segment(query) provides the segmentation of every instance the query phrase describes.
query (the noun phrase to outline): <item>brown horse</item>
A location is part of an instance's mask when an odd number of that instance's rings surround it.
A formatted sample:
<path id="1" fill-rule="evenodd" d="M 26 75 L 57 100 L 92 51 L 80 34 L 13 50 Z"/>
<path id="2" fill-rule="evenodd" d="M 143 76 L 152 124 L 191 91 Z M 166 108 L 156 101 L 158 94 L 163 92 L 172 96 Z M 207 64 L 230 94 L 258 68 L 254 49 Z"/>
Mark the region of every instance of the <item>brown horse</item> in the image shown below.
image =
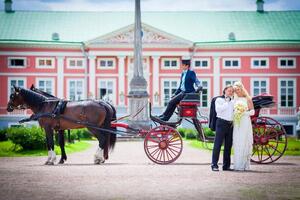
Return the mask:
<path id="1" fill-rule="evenodd" d="M 104 163 L 105 159 L 108 159 L 108 150 L 114 147 L 116 140 L 116 135 L 111 133 L 111 121 L 116 117 L 115 109 L 110 105 L 102 101 L 91 100 L 68 102 L 62 114 L 53 114 L 58 104 L 59 99 L 53 96 L 51 97 L 36 91 L 17 87 L 14 86 L 14 90 L 7 105 L 7 111 L 11 112 L 15 109 L 31 109 L 34 113 L 31 117 L 31 119 L 36 119 L 45 131 L 48 151 L 48 158 L 45 164 L 51 165 L 55 163 L 56 157 L 54 150 L 54 144 L 53 135 L 54 131 L 58 131 L 59 135 L 63 134 L 63 130 L 70 129 L 75 129 L 87 127 L 90 132 L 99 140 L 99 146 L 95 155 L 94 160 L 95 164 Z M 59 142 L 62 150 L 62 155 L 60 163 L 63 163 L 67 158 L 63 147 L 64 145 L 64 138 L 59 136 L 60 140 Z"/>

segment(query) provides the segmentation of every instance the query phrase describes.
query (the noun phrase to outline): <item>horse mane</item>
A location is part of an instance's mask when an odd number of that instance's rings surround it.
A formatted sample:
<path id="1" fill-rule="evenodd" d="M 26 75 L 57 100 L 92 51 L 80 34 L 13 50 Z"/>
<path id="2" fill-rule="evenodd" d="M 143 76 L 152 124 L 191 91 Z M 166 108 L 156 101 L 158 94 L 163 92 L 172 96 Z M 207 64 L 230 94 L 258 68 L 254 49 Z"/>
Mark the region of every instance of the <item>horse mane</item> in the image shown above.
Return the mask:
<path id="1" fill-rule="evenodd" d="M 35 87 L 34 86 L 33 84 L 30 89 L 32 91 L 40 94 L 44 96 L 45 97 L 50 98 L 57 99 L 59 98 L 55 96 L 50 94 Z"/>
<path id="2" fill-rule="evenodd" d="M 25 89 L 26 88 L 21 88 L 20 93 L 24 99 L 25 102 L 30 106 L 37 106 L 46 100 L 46 99 L 47 98 L 42 95 L 38 93 L 31 90 Z"/>

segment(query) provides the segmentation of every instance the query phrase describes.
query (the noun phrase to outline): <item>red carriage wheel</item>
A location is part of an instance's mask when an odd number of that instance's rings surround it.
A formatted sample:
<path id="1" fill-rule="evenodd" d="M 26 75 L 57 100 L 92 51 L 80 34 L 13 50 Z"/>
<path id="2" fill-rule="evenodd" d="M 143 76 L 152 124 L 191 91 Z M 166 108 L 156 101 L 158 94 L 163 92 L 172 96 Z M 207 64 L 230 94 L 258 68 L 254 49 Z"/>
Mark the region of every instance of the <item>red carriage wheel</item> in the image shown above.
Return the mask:
<path id="1" fill-rule="evenodd" d="M 180 155 L 182 151 L 183 142 L 181 137 L 177 130 L 169 126 L 163 125 L 161 125 L 150 130 L 147 134 L 144 141 L 144 148 L 145 152 L 149 159 L 155 163 L 160 164 L 168 164 L 174 162 Z"/>
<path id="2" fill-rule="evenodd" d="M 253 151 L 252 155 L 251 160 L 256 163 L 265 164 L 271 163 L 279 159 L 284 153 L 286 149 L 287 143 L 287 139 L 286 132 L 283 126 L 277 121 L 269 117 L 252 117 L 253 137 Z"/>

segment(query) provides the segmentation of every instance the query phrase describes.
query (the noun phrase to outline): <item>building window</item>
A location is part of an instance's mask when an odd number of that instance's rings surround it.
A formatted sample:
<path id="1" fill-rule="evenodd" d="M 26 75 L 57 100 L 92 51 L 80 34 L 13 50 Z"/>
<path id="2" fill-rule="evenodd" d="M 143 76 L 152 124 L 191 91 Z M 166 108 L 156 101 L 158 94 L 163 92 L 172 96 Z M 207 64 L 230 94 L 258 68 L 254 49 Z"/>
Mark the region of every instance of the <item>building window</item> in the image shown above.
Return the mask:
<path id="1" fill-rule="evenodd" d="M 8 67 L 11 68 L 25 68 L 26 66 L 26 58 L 22 57 L 9 57 L 8 60 Z"/>
<path id="2" fill-rule="evenodd" d="M 197 68 L 209 68 L 210 66 L 210 62 L 209 61 L 211 60 L 207 59 L 198 59 L 194 61 L 194 67 Z"/>
<path id="3" fill-rule="evenodd" d="M 208 103 L 209 97 L 208 97 L 209 81 L 207 80 L 200 80 L 200 84 L 203 88 L 200 98 L 201 107 L 208 107 Z"/>
<path id="4" fill-rule="evenodd" d="M 268 79 L 253 79 L 252 82 L 252 95 L 255 96 L 265 93 L 268 93 L 269 92 L 269 88 Z"/>
<path id="5" fill-rule="evenodd" d="M 295 105 L 295 80 L 290 80 L 280 79 L 279 82 L 279 98 L 280 107 L 294 107 Z"/>
<path id="6" fill-rule="evenodd" d="M 234 68 L 232 69 L 240 68 L 240 58 L 224 58 L 223 60 L 223 64 L 224 68 Z"/>
<path id="7" fill-rule="evenodd" d="M 84 59 L 80 58 L 68 58 L 67 61 L 67 68 L 74 69 L 83 69 L 84 67 L 83 62 L 84 64 Z"/>
<path id="8" fill-rule="evenodd" d="M 176 59 L 168 58 L 163 58 L 162 61 L 162 68 L 167 69 L 178 69 L 179 67 L 179 59 L 174 58 Z"/>
<path id="9" fill-rule="evenodd" d="M 48 79 L 46 78 L 40 79 L 41 78 L 37 79 L 37 88 L 49 94 L 54 95 L 54 80 L 52 79 Z"/>
<path id="10" fill-rule="evenodd" d="M 278 64 L 279 68 L 296 68 L 296 59 L 294 58 L 279 58 L 278 60 Z"/>
<path id="11" fill-rule="evenodd" d="M 113 58 L 102 58 L 98 59 L 98 68 L 105 69 L 112 69 L 116 67 L 116 60 Z"/>
<path id="12" fill-rule="evenodd" d="M 54 58 L 36 58 L 36 67 L 39 68 L 54 68 Z"/>
<path id="13" fill-rule="evenodd" d="M 82 100 L 84 97 L 84 80 L 80 79 L 74 79 L 72 80 L 68 80 L 68 99 L 70 99 L 72 101 Z"/>
<path id="14" fill-rule="evenodd" d="M 26 83 L 26 79 L 24 78 L 8 78 L 8 99 L 9 99 L 11 94 L 13 93 L 14 89 L 13 85 L 14 86 L 24 88 L 25 88 Z"/>
<path id="15" fill-rule="evenodd" d="M 178 88 L 179 86 L 179 81 L 177 80 L 164 80 L 163 83 L 163 105 L 166 106 L 167 106 L 168 102 L 172 99 L 171 98 L 174 94 Z"/>
<path id="16" fill-rule="evenodd" d="M 115 104 L 115 98 L 114 81 L 110 80 L 103 80 L 103 79 L 98 81 L 98 98 L 109 102 Z"/>
<path id="17" fill-rule="evenodd" d="M 223 79 L 223 88 L 224 88 L 228 85 L 234 85 L 235 82 L 241 81 L 241 79 L 239 78 L 225 78 L 227 79 Z"/>
<path id="18" fill-rule="evenodd" d="M 267 58 L 252 58 L 251 61 L 251 68 L 268 68 L 269 66 L 269 59 Z"/>

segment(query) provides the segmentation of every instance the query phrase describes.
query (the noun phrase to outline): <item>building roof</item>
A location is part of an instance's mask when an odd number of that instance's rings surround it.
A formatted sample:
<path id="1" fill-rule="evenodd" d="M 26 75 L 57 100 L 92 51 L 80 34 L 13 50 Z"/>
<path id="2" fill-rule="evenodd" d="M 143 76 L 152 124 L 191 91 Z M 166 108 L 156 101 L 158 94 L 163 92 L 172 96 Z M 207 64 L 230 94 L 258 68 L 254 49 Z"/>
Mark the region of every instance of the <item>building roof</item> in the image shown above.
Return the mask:
<path id="1" fill-rule="evenodd" d="M 142 12 L 142 22 L 161 30 L 193 42 L 206 43 L 224 42 L 233 41 L 229 39 L 229 33 L 233 33 L 236 42 L 259 41 L 287 41 L 300 43 L 300 11 L 275 11 L 262 13 L 250 11 L 228 11 L 224 12 L 216 11 L 187 11 L 183 12 Z M 110 33 L 134 23 L 134 12 L 83 12 L 30 11 L 17 11 L 10 13 L 5 13 L 3 10 L 0 14 L 0 41 L 29 41 L 54 42 L 52 39 L 52 33 L 59 33 L 60 40 L 55 42 L 77 43 L 84 42 L 97 37 Z"/>

